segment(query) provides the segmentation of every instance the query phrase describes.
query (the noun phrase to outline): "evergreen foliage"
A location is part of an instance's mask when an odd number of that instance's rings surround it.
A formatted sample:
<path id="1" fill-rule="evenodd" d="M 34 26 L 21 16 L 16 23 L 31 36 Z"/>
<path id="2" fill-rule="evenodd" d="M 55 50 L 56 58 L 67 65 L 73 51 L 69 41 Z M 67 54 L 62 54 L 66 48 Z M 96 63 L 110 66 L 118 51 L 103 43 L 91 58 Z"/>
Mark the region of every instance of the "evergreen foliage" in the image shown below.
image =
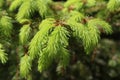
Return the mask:
<path id="1" fill-rule="evenodd" d="M 68 65 L 69 59 L 69 54 L 67 50 L 66 49 L 67 45 L 68 47 L 68 40 L 67 35 L 69 35 L 67 30 L 63 27 L 59 26 L 57 26 L 51 34 L 48 41 L 47 46 L 48 47 L 44 48 L 40 56 L 40 58 L 38 62 L 39 63 L 38 66 L 39 71 L 41 71 L 45 69 L 47 67 L 48 67 L 51 61 L 51 60 L 56 59 L 60 59 L 59 65 L 65 67 L 66 67 L 67 63 Z M 49 60 L 49 64 L 48 62 Z"/>
<path id="2" fill-rule="evenodd" d="M 67 8 L 71 9 L 74 8 L 74 10 L 80 10 L 83 6 L 90 7 L 94 6 L 96 2 L 96 0 L 67 0 L 67 1 L 64 6 Z"/>
<path id="3" fill-rule="evenodd" d="M 120 6 L 120 0 L 109 0 L 109 4 L 108 2 L 107 7 L 110 11 L 113 11 L 119 8 Z"/>
<path id="4" fill-rule="evenodd" d="M 12 36 L 11 35 L 12 30 L 13 26 L 12 21 L 11 23 L 11 18 L 7 16 L 2 16 L 0 20 L 0 30 L 2 34 L 8 37 Z"/>
<path id="5" fill-rule="evenodd" d="M 94 6 L 96 4 L 96 0 L 87 0 L 88 5 L 87 3 L 87 5 L 90 6 Z"/>
<path id="6" fill-rule="evenodd" d="M 2 63 L 6 63 L 7 59 L 8 61 L 7 55 L 3 49 L 2 43 L 1 45 L 0 43 L 0 60 Z"/>
<path id="7" fill-rule="evenodd" d="M 51 23 L 54 23 L 54 19 L 46 19 L 48 20 L 43 20 L 39 27 L 40 29 L 36 34 L 32 40 L 31 40 L 29 48 L 30 57 L 33 59 L 41 52 L 42 48 L 44 48 L 44 44 L 46 44 L 47 39 L 49 32 L 52 27 L 53 27 L 55 26 Z"/>
<path id="8" fill-rule="evenodd" d="M 17 9 L 18 8 L 19 8 L 16 18 L 19 22 L 20 21 L 23 19 L 29 19 L 36 11 L 40 13 L 39 14 L 43 17 L 46 15 L 47 11 L 47 6 L 50 1 L 50 0 L 45 1 L 41 0 L 35 0 L 37 1 L 31 0 L 14 0 L 10 7 L 10 11 L 13 11 Z"/>
<path id="9" fill-rule="evenodd" d="M 12 32 L 15 26 L 13 21 L 14 17 L 11 16 L 11 14 L 5 15 L 0 15 L 0 36 L 5 36 L 10 39 L 8 42 L 16 40 L 11 37 L 12 34 L 15 35 L 19 36 L 19 40 L 12 44 L 12 43 L 9 45 L 14 45 L 16 46 L 18 44 L 22 53 L 18 51 L 20 59 L 20 73 L 22 77 L 28 78 L 28 74 L 29 76 L 31 69 L 32 71 L 32 61 L 33 63 L 35 59 L 36 60 L 38 61 L 38 71 L 42 72 L 45 70 L 49 69 L 49 68 L 52 64 L 53 63 L 57 64 L 57 69 L 58 73 L 63 67 L 65 69 L 69 65 L 71 53 L 69 47 L 70 46 L 69 42 L 71 38 L 80 42 L 80 43 L 82 43 L 77 45 L 82 45 L 84 49 L 84 52 L 89 55 L 93 50 L 99 42 L 101 33 L 111 34 L 112 33 L 112 29 L 111 25 L 104 20 L 98 17 L 94 16 L 89 16 L 89 14 L 85 12 L 85 9 L 88 8 L 94 7 L 96 4 L 97 0 L 68 0 L 61 5 L 64 6 L 57 11 L 55 11 L 54 6 L 54 1 L 50 0 L 13 0 L 9 6 L 10 6 L 9 11 L 8 9 L 5 11 L 12 13 L 13 11 L 17 11 L 15 20 L 17 23 L 17 25 L 23 26 L 19 29 L 17 28 L 19 32 L 19 34 L 14 33 Z M 113 11 L 120 7 L 120 0 L 110 0 L 107 5 L 107 9 L 111 11 Z M 5 51 L 3 49 L 2 44 L 4 45 L 1 39 L 0 50 L 0 59 L 2 63 L 6 63 L 7 59 L 7 55 Z M 4 0 L 0 0 L 0 7 L 4 5 Z"/>
<path id="10" fill-rule="evenodd" d="M 93 45 L 94 46 L 97 44 L 100 37 L 99 27 L 102 27 L 106 33 L 111 33 L 112 31 L 110 25 L 104 21 L 103 21 L 99 19 L 92 19 L 87 22 L 87 23 L 84 24 L 86 25 L 83 24 L 82 19 L 86 18 L 85 17 L 85 15 L 84 17 L 81 13 L 73 12 L 69 15 L 71 15 L 69 19 L 68 20 L 68 26 L 69 24 L 74 33 L 74 35 L 83 41 L 83 44 L 86 51 L 88 54 L 91 50 Z"/>
<path id="11" fill-rule="evenodd" d="M 13 11 L 17 9 L 23 2 L 23 0 L 14 0 L 11 5 L 10 7 L 10 11 Z"/>
<path id="12" fill-rule="evenodd" d="M 22 77 L 27 77 L 27 76 L 29 73 L 31 69 L 31 59 L 30 58 L 27 54 L 25 55 L 21 58 L 20 65 L 20 73 Z"/>
<path id="13" fill-rule="evenodd" d="M 3 5 L 4 3 L 4 0 L 0 0 L 0 9 Z"/>
<path id="14" fill-rule="evenodd" d="M 26 41 L 28 41 L 31 29 L 29 24 L 25 25 L 23 25 L 23 26 L 20 30 L 20 35 L 19 33 L 20 41 L 23 45 L 24 44 L 28 42 Z"/>

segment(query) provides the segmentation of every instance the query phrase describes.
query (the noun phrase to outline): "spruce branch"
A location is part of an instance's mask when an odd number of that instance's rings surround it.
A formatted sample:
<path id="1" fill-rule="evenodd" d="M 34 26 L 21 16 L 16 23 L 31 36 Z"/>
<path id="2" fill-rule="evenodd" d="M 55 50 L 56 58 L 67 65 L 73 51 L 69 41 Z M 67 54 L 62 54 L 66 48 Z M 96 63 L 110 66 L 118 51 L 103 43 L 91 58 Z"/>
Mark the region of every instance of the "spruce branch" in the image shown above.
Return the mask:
<path id="1" fill-rule="evenodd" d="M 67 50 L 66 49 L 67 45 L 68 47 L 68 40 L 69 32 L 66 30 L 67 29 L 61 26 L 57 26 L 51 34 L 48 41 L 46 48 L 44 48 L 40 55 L 40 57 L 38 63 L 38 69 L 40 72 L 48 68 L 55 58 L 56 59 L 60 59 L 60 64 L 58 65 L 65 67 L 68 65 L 69 61 L 69 54 Z"/>
<path id="2" fill-rule="evenodd" d="M 45 70 L 49 67 L 53 60 L 53 56 L 52 58 L 48 56 L 48 54 L 49 52 L 44 49 L 43 52 L 41 52 L 38 62 L 38 71 L 41 72 Z"/>
<path id="3" fill-rule="evenodd" d="M 10 17 L 6 16 L 2 16 L 2 18 L 0 20 L 0 32 L 2 32 L 5 36 L 10 37 L 11 35 L 12 30 L 13 26 L 12 22 Z"/>
<path id="4" fill-rule="evenodd" d="M 49 5 L 45 5 L 47 4 L 42 0 L 37 0 L 36 5 L 37 3 L 37 8 L 40 15 L 43 17 L 46 15 L 47 11 L 47 6 Z"/>
<path id="5" fill-rule="evenodd" d="M 83 24 L 75 22 L 71 22 L 73 23 L 68 23 L 70 26 L 73 32 L 73 35 L 81 40 L 82 40 L 84 48 L 87 53 L 89 53 L 93 47 L 94 46 L 98 43 L 99 35 L 99 34 L 98 30 L 93 27 L 94 26 L 90 26 L 88 27 L 83 25 Z"/>
<path id="6" fill-rule="evenodd" d="M 85 4 L 89 7 L 94 6 L 96 4 L 96 0 L 87 0 L 87 4 Z"/>
<path id="7" fill-rule="evenodd" d="M 120 8 L 120 0 L 109 0 L 109 1 L 107 5 L 107 9 L 111 11 L 112 12 L 119 8 Z"/>
<path id="8" fill-rule="evenodd" d="M 88 9 L 93 6 L 96 5 L 96 0 L 67 0 L 63 5 L 64 2 L 59 5 L 54 4 L 54 1 L 50 0 L 13 0 L 13 1 L 9 9 L 11 11 L 18 11 L 16 16 L 16 20 L 21 24 L 23 25 L 20 30 L 19 37 L 19 39 L 24 49 L 25 55 L 21 58 L 20 63 L 20 73 L 22 77 L 27 77 L 30 72 L 32 64 L 31 65 L 32 60 L 37 59 L 35 58 L 39 59 L 38 62 L 38 71 L 42 72 L 43 71 L 49 68 L 52 63 L 54 62 L 58 64 L 58 69 L 62 68 L 66 68 L 69 64 L 70 59 L 70 55 L 68 47 L 69 45 L 69 39 L 72 37 L 76 38 L 79 41 L 81 41 L 85 51 L 87 54 L 91 52 L 96 45 L 98 44 L 100 37 L 100 30 L 98 29 L 102 29 L 104 32 L 108 34 L 112 33 L 112 29 L 110 25 L 106 22 L 100 19 L 88 17 L 86 14 L 85 10 Z M 13 27 L 11 20 L 8 16 L 1 16 L 0 23 L 0 32 L 7 36 L 10 36 L 12 31 L 12 27 Z M 114 11 L 118 6 L 118 3 L 114 2 L 119 0 L 117 0 L 110 0 L 107 6 L 107 7 L 110 11 Z M 0 60 L 4 63 L 5 63 L 7 59 L 7 55 L 1 47 L 0 50 Z M 31 30 L 35 31 L 36 32 L 35 36 L 33 33 L 33 37 L 29 44 L 29 38 L 31 35 Z M 53 18 L 46 18 L 48 17 L 55 17 Z M 38 27 L 38 22 L 40 22 L 39 26 Z M 0 0 L 1 2 L 4 0 Z M 54 10 L 53 14 L 52 10 Z M 37 30 L 36 28 L 37 25 Z"/>
<path id="9" fill-rule="evenodd" d="M 81 22 L 85 17 L 83 14 L 77 11 L 71 11 L 69 15 L 69 22 L 70 20 L 74 21 Z"/>
<path id="10" fill-rule="evenodd" d="M 86 20 L 86 22 L 84 23 L 81 21 L 85 19 L 86 18 L 82 15 L 81 17 L 81 15 L 77 16 L 79 15 L 76 16 L 75 14 L 74 18 L 72 15 L 69 19 L 68 17 L 67 23 L 71 28 L 73 32 L 73 34 L 74 36 L 80 38 L 78 39 L 82 40 L 84 48 L 87 53 L 91 52 L 93 48 L 97 45 L 98 42 L 100 37 L 100 33 L 99 28 L 103 28 L 103 29 L 107 34 L 112 33 L 112 30 L 110 25 L 106 22 L 102 20 L 98 19 L 94 19 Z M 79 13 L 80 12 L 76 13 L 79 14 Z"/>
<path id="11" fill-rule="evenodd" d="M 46 49 L 48 50 L 49 54 L 48 55 L 50 56 L 55 56 L 59 50 L 61 48 L 59 47 L 63 47 L 66 48 L 68 45 L 68 40 L 69 32 L 66 30 L 67 29 L 61 26 L 57 26 L 54 30 L 49 37 L 49 38 Z M 55 58 L 56 57 L 54 57 L 54 58 Z"/>
<path id="12" fill-rule="evenodd" d="M 50 0 L 45 1 L 41 0 L 34 0 L 36 1 L 32 0 L 14 0 L 11 5 L 10 7 L 10 11 L 13 11 L 17 9 L 18 8 L 19 8 L 16 19 L 19 21 L 22 19 L 27 19 L 31 18 L 31 15 L 32 17 L 35 12 L 39 12 L 39 13 L 41 17 L 45 17 L 47 13 L 48 8 L 48 4 L 52 1 Z"/>
<path id="13" fill-rule="evenodd" d="M 48 35 L 49 35 L 49 30 L 54 27 L 54 19 L 45 19 L 47 20 L 43 20 L 39 27 L 40 27 L 40 30 L 39 30 L 31 41 L 30 43 L 29 50 L 30 58 L 31 56 L 33 60 L 36 56 L 37 55 L 39 54 L 44 46 L 45 42 L 46 43 Z"/>
<path id="14" fill-rule="evenodd" d="M 58 67 L 61 66 L 59 67 L 66 68 L 69 64 L 70 58 L 70 54 L 68 50 L 64 48 L 61 48 L 59 53 L 60 55 L 60 60 L 58 66 Z"/>
<path id="15" fill-rule="evenodd" d="M 23 77 L 27 77 L 27 76 L 29 73 L 31 69 L 31 60 L 29 56 L 25 54 L 21 59 L 20 62 L 20 75 Z"/>
<path id="16" fill-rule="evenodd" d="M 30 35 L 31 29 L 29 24 L 25 25 L 23 25 L 23 26 L 20 30 L 19 36 L 21 44 L 23 44 L 27 43 Z"/>
<path id="17" fill-rule="evenodd" d="M 16 18 L 17 18 L 18 21 L 20 21 L 20 20 L 25 18 L 29 19 L 34 12 L 35 10 L 33 6 L 31 5 L 33 5 L 33 1 L 29 0 L 25 1 L 24 2 L 20 7 Z"/>
<path id="18" fill-rule="evenodd" d="M 67 1 L 64 5 L 64 7 L 68 9 L 68 11 L 75 10 L 80 10 L 82 7 L 84 3 L 83 4 L 82 0 L 67 0 Z"/>
<path id="19" fill-rule="evenodd" d="M 7 55 L 3 49 L 2 43 L 1 45 L 0 43 L 0 60 L 3 64 L 7 62 L 7 59 L 8 61 Z"/>
<path id="20" fill-rule="evenodd" d="M 100 19 L 92 19 L 88 21 L 88 25 L 90 26 L 94 26 L 98 28 L 102 28 L 105 32 L 105 33 L 110 34 L 112 33 L 112 26 L 111 28 L 110 24 L 107 23 L 107 22 Z"/>
<path id="21" fill-rule="evenodd" d="M 14 11 L 15 10 L 19 7 L 20 7 L 20 6 L 23 2 L 25 0 L 14 0 L 11 5 L 9 9 L 10 11 Z"/>

